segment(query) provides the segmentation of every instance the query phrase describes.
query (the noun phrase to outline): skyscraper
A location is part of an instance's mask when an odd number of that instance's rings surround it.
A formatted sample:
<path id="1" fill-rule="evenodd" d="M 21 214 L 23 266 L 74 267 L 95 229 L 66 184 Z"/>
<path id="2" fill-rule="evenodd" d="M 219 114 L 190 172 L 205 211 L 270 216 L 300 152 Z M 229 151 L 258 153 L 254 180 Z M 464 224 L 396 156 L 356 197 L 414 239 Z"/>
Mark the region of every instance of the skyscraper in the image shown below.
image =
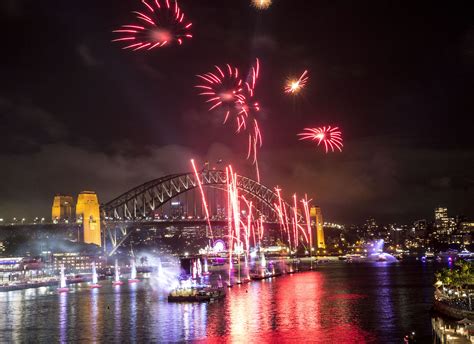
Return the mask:
<path id="1" fill-rule="evenodd" d="M 310 211 L 311 223 L 312 228 L 315 228 L 316 232 L 316 240 L 317 248 L 320 249 L 324 249 L 326 248 L 324 235 L 323 223 L 323 219 L 321 209 L 320 207 L 311 207 Z"/>
<path id="2" fill-rule="evenodd" d="M 84 191 L 79 194 L 77 203 L 76 208 L 76 219 L 78 223 L 82 223 L 84 236 L 84 243 L 93 244 L 101 246 L 101 237 L 100 214 L 100 210 L 98 198 L 95 192 L 88 191 Z"/>
<path id="3" fill-rule="evenodd" d="M 434 210 L 435 216 L 435 223 L 436 233 L 439 235 L 447 235 L 449 231 L 449 227 L 450 223 L 448 216 L 448 209 L 443 207 L 439 207 Z"/>
<path id="4" fill-rule="evenodd" d="M 57 195 L 54 198 L 52 208 L 52 219 L 53 223 L 65 222 L 69 222 L 73 220 L 73 196 Z"/>

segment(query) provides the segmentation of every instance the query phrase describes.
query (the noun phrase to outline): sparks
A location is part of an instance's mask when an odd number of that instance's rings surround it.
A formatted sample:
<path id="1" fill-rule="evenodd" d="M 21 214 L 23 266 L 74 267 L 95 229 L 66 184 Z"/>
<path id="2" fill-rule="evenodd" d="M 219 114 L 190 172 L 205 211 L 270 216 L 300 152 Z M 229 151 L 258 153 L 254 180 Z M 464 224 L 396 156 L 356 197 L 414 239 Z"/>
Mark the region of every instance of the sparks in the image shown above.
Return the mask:
<path id="1" fill-rule="evenodd" d="M 306 85 L 309 79 L 308 72 L 306 69 L 302 75 L 301 75 L 299 79 L 289 79 L 285 87 L 285 93 L 290 94 L 298 94 Z"/>
<path id="2" fill-rule="evenodd" d="M 316 141 L 320 146 L 322 142 L 323 143 L 327 154 L 330 150 L 334 153 L 336 149 L 342 152 L 343 144 L 342 133 L 338 127 L 334 127 L 328 126 L 329 127 L 315 128 L 305 128 L 303 133 L 299 134 L 300 140 L 309 140 Z"/>
<path id="3" fill-rule="evenodd" d="M 260 10 L 263 10 L 267 9 L 271 6 L 272 2 L 272 0 L 252 0 L 252 5 L 256 8 Z"/>
<path id="4" fill-rule="evenodd" d="M 172 43 L 183 44 L 184 40 L 192 38 L 191 29 L 192 23 L 185 20 L 185 15 L 178 5 L 177 1 L 167 0 L 147 0 L 141 0 L 145 11 L 136 11 L 132 12 L 136 17 L 136 23 L 122 26 L 113 32 L 120 36 L 111 42 L 121 42 L 126 43 L 122 49 L 135 51 L 144 50 L 150 50 L 170 45 Z"/>

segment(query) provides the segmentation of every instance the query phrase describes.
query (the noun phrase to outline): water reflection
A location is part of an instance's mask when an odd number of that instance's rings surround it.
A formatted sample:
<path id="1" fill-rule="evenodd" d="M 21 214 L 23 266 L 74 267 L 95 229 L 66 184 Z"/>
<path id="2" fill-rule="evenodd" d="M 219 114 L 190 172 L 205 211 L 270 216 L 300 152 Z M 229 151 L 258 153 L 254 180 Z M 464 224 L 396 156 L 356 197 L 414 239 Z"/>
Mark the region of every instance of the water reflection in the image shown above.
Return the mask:
<path id="1" fill-rule="evenodd" d="M 68 305 L 67 300 L 68 296 L 67 293 L 61 293 L 59 296 L 59 339 L 60 343 L 64 343 L 68 342 Z"/>
<path id="2" fill-rule="evenodd" d="M 432 269 L 420 266 L 408 265 L 402 269 L 352 264 L 337 264 L 332 266 L 318 267 L 318 271 L 300 273 L 260 282 L 254 282 L 229 289 L 227 297 L 219 302 L 199 304 L 176 304 L 167 302 L 166 295 L 154 289 L 145 281 L 139 283 L 117 287 L 105 283 L 101 289 L 91 290 L 86 286 L 77 286 L 72 293 L 60 295 L 50 291 L 0 293 L 0 342 L 27 342 L 54 337 L 53 342 L 183 342 L 200 341 L 223 342 L 291 342 L 340 343 L 389 342 L 403 338 L 407 328 L 416 328 L 422 339 L 431 339 L 431 326 L 428 311 L 431 301 L 428 296 L 431 289 Z"/>
<path id="3" fill-rule="evenodd" d="M 129 284 L 129 287 L 130 291 L 128 295 L 125 296 L 130 298 L 129 303 L 130 301 L 130 310 L 128 315 L 130 327 L 130 339 L 132 342 L 136 342 L 137 334 L 136 329 L 137 331 L 137 284 L 135 283 L 131 283 L 133 284 Z"/>
<path id="4" fill-rule="evenodd" d="M 122 332 L 122 313 L 121 292 L 121 286 L 115 286 L 114 289 L 114 312 L 113 316 L 114 322 L 113 320 L 114 332 L 115 338 L 121 338 Z"/>
<path id="5" fill-rule="evenodd" d="M 90 302 L 89 319 L 91 332 L 90 337 L 92 341 L 97 341 L 98 331 L 98 307 L 99 293 L 99 289 L 92 289 L 90 292 Z"/>

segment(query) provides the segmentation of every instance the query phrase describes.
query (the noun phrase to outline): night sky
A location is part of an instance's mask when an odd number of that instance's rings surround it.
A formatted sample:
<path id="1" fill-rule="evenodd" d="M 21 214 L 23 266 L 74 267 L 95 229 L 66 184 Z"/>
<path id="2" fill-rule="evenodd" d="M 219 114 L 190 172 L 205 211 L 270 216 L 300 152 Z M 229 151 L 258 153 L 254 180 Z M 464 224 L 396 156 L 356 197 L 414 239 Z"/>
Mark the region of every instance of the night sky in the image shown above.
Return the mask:
<path id="1" fill-rule="evenodd" d="M 448 206 L 450 215 L 463 214 L 474 218 L 474 147 L 472 131 L 474 103 L 474 20 L 467 1 L 438 2 L 428 1 L 360 1 L 276 0 L 268 11 L 257 11 L 250 6 L 250 0 L 181 0 L 180 4 L 193 23 L 193 38 L 182 46 L 135 53 L 121 50 L 111 31 L 132 20 L 130 11 L 142 7 L 138 0 L 113 1 L 109 0 L 54 1 L 0 0 L 0 18 L 2 49 L 0 61 L 0 218 L 42 216 L 49 217 L 53 195 L 57 193 L 76 194 L 82 190 L 96 190 L 103 203 L 135 186 L 166 174 L 190 170 L 189 159 L 216 161 L 220 159 L 233 164 L 241 174 L 253 176 L 253 170 L 246 160 L 246 135 L 234 136 L 234 125 L 222 126 L 223 115 L 209 112 L 193 86 L 197 83 L 196 74 L 208 72 L 216 64 L 231 63 L 247 70 L 257 56 L 262 62 L 262 73 L 257 89 L 257 96 L 262 106 L 259 116 L 264 138 L 260 159 L 263 184 L 270 186 L 281 185 L 286 196 L 306 192 L 320 205 L 327 220 L 346 223 L 359 222 L 373 216 L 380 222 L 406 222 L 421 218 L 432 219 L 434 206 Z M 305 126 L 337 125 L 344 131 L 345 147 L 343 153 L 326 154 L 309 143 L 298 141 L 296 135 Z M 287 77 L 300 74 L 309 69 L 311 79 L 303 94 L 296 98 L 285 96 L 282 90 Z"/>

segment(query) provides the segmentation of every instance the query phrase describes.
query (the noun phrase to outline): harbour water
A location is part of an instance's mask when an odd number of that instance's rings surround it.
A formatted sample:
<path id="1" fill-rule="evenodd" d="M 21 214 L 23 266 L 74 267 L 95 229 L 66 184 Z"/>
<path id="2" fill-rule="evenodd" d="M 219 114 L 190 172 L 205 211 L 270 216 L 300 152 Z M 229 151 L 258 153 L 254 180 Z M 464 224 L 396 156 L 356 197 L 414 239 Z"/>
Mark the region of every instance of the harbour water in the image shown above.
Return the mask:
<path id="1" fill-rule="evenodd" d="M 144 280 L 139 283 L 112 286 L 112 281 L 103 281 L 101 289 L 91 290 L 86 284 L 72 285 L 70 293 L 58 294 L 54 287 L 0 293 L 0 342 L 119 342 L 232 342 L 239 343 L 276 341 L 326 343 L 402 343 L 405 334 L 416 332 L 417 343 L 433 342 L 430 310 L 433 296 L 434 264 L 413 261 L 390 264 L 382 262 L 368 263 L 355 263 L 335 262 L 320 266 L 316 270 L 229 288 L 227 298 L 214 303 L 188 304 L 168 303 L 165 297 L 151 281 Z"/>

